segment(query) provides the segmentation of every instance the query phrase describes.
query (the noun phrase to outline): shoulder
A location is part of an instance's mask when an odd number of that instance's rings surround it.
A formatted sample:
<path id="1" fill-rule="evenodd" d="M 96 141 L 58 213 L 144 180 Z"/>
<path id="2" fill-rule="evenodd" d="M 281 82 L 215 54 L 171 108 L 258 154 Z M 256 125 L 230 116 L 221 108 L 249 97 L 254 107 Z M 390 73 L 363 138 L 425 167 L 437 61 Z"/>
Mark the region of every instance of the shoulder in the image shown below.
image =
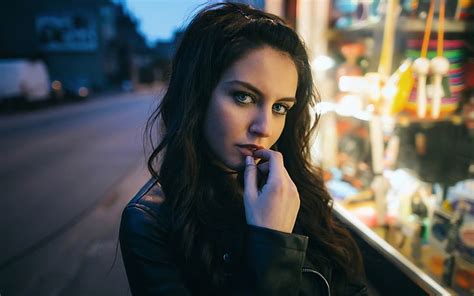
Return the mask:
<path id="1" fill-rule="evenodd" d="M 139 236 L 160 235 L 166 234 L 170 228 L 171 218 L 168 210 L 164 203 L 165 197 L 160 185 L 155 179 L 152 179 L 147 182 L 129 202 L 125 207 L 122 213 L 120 231 L 120 236 L 121 240 L 127 238 Z"/>
<path id="2" fill-rule="evenodd" d="M 156 179 L 152 178 L 145 184 L 129 202 L 126 206 L 124 211 L 130 208 L 137 208 L 141 209 L 151 215 L 155 216 L 163 212 L 163 206 L 165 199 L 164 194 L 159 183 Z"/>

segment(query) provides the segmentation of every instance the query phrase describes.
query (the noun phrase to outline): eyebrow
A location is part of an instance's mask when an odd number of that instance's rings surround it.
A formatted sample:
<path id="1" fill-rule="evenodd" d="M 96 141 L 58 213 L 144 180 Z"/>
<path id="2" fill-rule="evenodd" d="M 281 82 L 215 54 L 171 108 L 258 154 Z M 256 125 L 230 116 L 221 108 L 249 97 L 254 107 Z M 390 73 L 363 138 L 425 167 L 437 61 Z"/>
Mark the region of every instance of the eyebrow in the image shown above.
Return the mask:
<path id="1" fill-rule="evenodd" d="M 225 84 L 238 84 L 250 90 L 258 95 L 258 96 L 263 97 L 263 94 L 258 88 L 251 84 L 247 82 L 238 80 L 232 80 L 230 81 L 226 81 Z M 296 98 L 292 97 L 283 97 L 285 98 L 281 98 L 277 101 L 285 101 L 292 102 L 296 102 Z"/>

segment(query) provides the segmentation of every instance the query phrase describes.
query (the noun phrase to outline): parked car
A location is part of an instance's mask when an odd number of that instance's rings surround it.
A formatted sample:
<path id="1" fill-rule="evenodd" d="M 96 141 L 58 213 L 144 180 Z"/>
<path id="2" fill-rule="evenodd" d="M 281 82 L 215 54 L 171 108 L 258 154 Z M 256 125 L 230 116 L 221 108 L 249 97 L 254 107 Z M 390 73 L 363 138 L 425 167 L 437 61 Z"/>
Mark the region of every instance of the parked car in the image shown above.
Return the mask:
<path id="1" fill-rule="evenodd" d="M 91 90 L 90 83 L 89 79 L 77 77 L 78 78 L 60 79 L 54 79 L 51 84 L 52 94 L 53 98 L 58 100 L 67 99 L 83 99 L 87 98 L 90 94 Z"/>
<path id="2" fill-rule="evenodd" d="M 16 59 L 7 59 L 3 60 L 0 60 L 0 102 L 9 101 L 28 101 L 26 102 L 43 101 L 49 99 L 50 95 L 50 82 L 47 68 L 44 62 L 40 60 Z"/>

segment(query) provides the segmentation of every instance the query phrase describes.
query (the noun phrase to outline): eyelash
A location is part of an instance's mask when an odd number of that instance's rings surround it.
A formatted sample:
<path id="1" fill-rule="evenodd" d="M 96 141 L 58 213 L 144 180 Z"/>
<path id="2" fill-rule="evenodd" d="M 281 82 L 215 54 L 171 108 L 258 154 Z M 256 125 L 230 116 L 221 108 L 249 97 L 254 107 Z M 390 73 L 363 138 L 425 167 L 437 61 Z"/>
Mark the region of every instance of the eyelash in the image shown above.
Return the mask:
<path id="1" fill-rule="evenodd" d="M 254 96 L 245 92 L 240 91 L 236 91 L 232 93 L 232 96 L 237 103 L 243 105 L 251 103 L 255 103 L 256 100 Z M 277 103 L 273 105 L 273 108 L 274 112 L 279 115 L 286 115 L 291 108 L 291 107 L 285 104 L 279 103 Z M 280 106 L 284 108 L 284 111 L 282 112 L 276 111 L 274 108 L 276 106 Z M 251 102 L 246 102 L 240 98 L 238 97 L 246 97 L 251 99 Z"/>
<path id="2" fill-rule="evenodd" d="M 284 104 L 278 103 L 273 106 L 277 105 L 283 107 L 284 109 L 283 113 L 282 113 L 275 111 L 277 114 L 282 115 L 286 115 L 290 109 L 290 107 Z"/>
<path id="3" fill-rule="evenodd" d="M 250 94 L 249 94 L 245 92 L 240 91 L 236 91 L 232 93 L 233 98 L 239 103 L 242 104 L 254 103 L 256 101 L 255 97 Z M 244 100 L 242 100 L 238 97 L 247 97 L 251 99 L 251 102 L 244 102 Z"/>

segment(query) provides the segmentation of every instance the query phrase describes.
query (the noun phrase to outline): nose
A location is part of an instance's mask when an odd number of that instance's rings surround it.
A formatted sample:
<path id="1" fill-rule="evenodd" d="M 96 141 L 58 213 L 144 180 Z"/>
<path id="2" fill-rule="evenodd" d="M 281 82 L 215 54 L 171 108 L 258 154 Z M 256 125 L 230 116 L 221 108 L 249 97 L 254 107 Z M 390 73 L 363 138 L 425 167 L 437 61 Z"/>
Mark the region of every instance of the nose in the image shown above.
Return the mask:
<path id="1" fill-rule="evenodd" d="M 259 137 L 270 137 L 272 134 L 272 119 L 273 119 L 271 110 L 270 112 L 269 112 L 265 110 L 259 110 L 253 119 L 250 126 L 249 130 L 251 134 L 256 136 Z"/>

